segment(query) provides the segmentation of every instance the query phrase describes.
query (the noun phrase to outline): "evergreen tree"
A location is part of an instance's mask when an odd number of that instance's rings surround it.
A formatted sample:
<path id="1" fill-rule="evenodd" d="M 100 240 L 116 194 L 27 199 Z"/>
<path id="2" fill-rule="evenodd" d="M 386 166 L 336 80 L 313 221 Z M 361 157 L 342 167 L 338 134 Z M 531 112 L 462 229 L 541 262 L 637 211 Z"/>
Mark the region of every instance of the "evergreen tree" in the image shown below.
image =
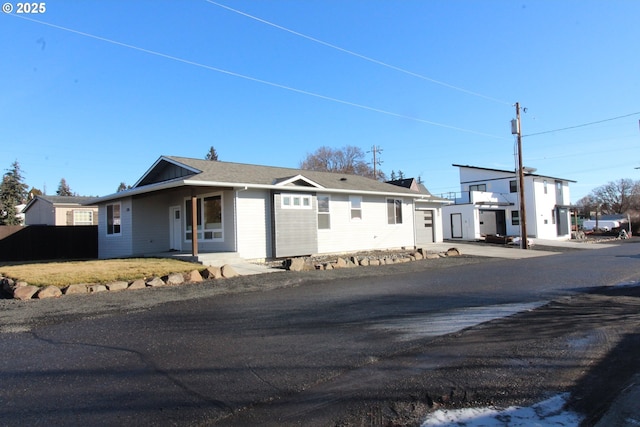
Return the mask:
<path id="1" fill-rule="evenodd" d="M 218 161 L 218 155 L 214 147 L 212 146 L 211 146 L 208 153 L 206 154 L 205 159 L 206 160 L 214 161 Z"/>
<path id="2" fill-rule="evenodd" d="M 21 220 L 17 217 L 16 206 L 26 201 L 27 195 L 27 190 L 28 186 L 23 182 L 23 177 L 17 160 L 12 164 L 12 168 L 7 171 L 3 176 L 2 182 L 0 185 L 0 225 L 19 225 Z"/>
<path id="3" fill-rule="evenodd" d="M 126 185 L 124 182 L 121 182 L 117 189 L 117 192 L 121 192 L 126 190 L 131 189 L 131 186 Z"/>
<path id="4" fill-rule="evenodd" d="M 57 190 L 56 193 L 58 196 L 72 196 L 74 195 L 69 186 L 64 178 L 62 178 L 60 182 Z"/>

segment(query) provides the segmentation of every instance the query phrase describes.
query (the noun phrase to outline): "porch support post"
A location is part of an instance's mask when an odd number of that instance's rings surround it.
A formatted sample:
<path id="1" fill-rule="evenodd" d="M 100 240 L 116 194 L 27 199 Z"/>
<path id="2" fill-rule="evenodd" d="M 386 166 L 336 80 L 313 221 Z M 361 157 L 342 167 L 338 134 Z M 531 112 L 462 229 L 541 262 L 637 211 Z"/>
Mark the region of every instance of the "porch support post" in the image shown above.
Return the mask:
<path id="1" fill-rule="evenodd" d="M 191 220 L 192 224 L 192 256 L 197 257 L 198 255 L 198 241 L 197 218 L 197 196 L 192 194 L 191 198 L 192 216 Z"/>

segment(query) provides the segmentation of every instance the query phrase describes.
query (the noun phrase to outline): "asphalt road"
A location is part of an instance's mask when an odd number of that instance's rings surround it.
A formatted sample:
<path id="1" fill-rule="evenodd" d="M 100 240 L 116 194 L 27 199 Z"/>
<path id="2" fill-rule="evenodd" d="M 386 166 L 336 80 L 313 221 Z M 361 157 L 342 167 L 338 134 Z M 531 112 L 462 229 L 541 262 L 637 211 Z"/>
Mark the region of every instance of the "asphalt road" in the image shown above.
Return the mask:
<path id="1" fill-rule="evenodd" d="M 567 252 L 544 257 L 516 260 L 453 258 L 387 266 L 305 273 L 282 272 L 179 287 L 25 302 L 1 300 L 0 425 L 394 425 L 415 423 L 426 412 L 440 405 L 529 402 L 550 393 L 569 390 L 580 397 L 577 408 L 595 398 L 585 394 L 598 380 L 587 375 L 614 354 L 620 366 L 630 368 L 621 349 L 637 346 L 640 321 L 639 298 L 632 292 L 612 293 L 599 287 L 640 281 L 640 244 L 628 243 L 609 249 Z M 517 310 L 523 313 L 468 328 L 472 323 L 490 320 L 492 313 L 508 314 Z"/>

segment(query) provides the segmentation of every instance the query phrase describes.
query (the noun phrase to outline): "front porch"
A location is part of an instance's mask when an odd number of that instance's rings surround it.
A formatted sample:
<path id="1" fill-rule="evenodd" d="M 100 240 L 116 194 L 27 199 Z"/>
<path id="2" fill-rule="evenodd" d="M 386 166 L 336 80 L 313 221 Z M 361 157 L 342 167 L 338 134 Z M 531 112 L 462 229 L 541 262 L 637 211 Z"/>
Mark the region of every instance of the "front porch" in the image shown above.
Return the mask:
<path id="1" fill-rule="evenodd" d="M 147 257 L 172 258 L 190 262 L 196 262 L 208 267 L 221 267 L 225 265 L 229 265 L 240 275 L 247 275 L 260 274 L 269 272 L 282 271 L 281 269 L 277 269 L 271 268 L 264 264 L 257 262 L 253 263 L 241 258 L 237 252 L 214 252 L 200 253 L 195 256 L 190 252 L 182 251 L 169 251 L 158 253 L 144 255 Z"/>

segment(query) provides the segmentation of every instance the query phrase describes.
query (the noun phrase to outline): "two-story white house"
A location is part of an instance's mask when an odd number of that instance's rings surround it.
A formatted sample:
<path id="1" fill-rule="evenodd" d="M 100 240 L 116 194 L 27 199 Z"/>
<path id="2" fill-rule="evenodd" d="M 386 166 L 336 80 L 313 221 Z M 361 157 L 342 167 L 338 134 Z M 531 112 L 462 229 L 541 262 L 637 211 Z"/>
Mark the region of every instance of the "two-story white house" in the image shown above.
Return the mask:
<path id="1" fill-rule="evenodd" d="M 479 240 L 488 235 L 520 236 L 520 208 L 517 173 L 513 171 L 454 164 L 459 170 L 461 194 L 455 196 L 455 203 L 443 207 L 443 230 L 445 239 Z M 544 239 L 563 240 L 571 238 L 570 205 L 569 184 L 576 181 L 542 175 L 531 172 L 524 172 L 524 185 L 525 205 L 528 237 Z"/>

